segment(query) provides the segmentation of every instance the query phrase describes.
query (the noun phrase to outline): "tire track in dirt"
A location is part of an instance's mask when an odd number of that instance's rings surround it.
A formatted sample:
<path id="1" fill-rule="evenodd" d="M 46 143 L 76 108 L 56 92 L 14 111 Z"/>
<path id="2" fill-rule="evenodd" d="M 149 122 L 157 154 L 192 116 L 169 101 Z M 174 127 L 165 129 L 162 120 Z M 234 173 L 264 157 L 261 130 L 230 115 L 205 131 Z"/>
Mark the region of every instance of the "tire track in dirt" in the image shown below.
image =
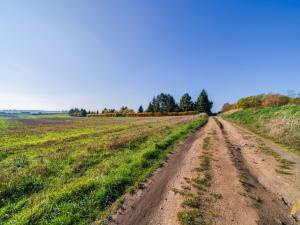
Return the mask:
<path id="1" fill-rule="evenodd" d="M 223 120 L 222 121 L 225 126 L 234 131 L 233 135 L 230 136 L 234 138 L 234 142 L 242 146 L 243 151 L 242 152 L 245 160 L 251 171 L 262 185 L 275 194 L 286 204 L 291 208 L 300 200 L 300 157 L 288 151 L 267 139 L 261 137 L 244 128 Z M 294 217 L 300 221 L 300 209 L 299 212 L 294 213 Z M 289 162 L 288 167 L 285 167 L 287 162 Z"/>
<path id="2" fill-rule="evenodd" d="M 179 224 L 177 220 L 177 211 L 179 210 L 183 197 L 174 193 L 172 189 L 177 186 L 181 186 L 184 177 L 189 175 L 199 162 L 199 147 L 205 132 L 204 130 L 207 125 L 206 125 L 194 133 L 181 144 L 174 153 L 169 156 L 163 167 L 157 170 L 143 185 L 143 189 L 138 190 L 138 192 L 133 195 L 127 194 L 125 197 L 125 201 L 118 211 L 118 212 L 111 216 L 111 221 L 106 224 L 111 225 L 143 225 L 147 224 L 174 225 Z"/>
<path id="3" fill-rule="evenodd" d="M 226 143 L 225 138 L 220 127 L 222 127 L 222 124 L 216 123 L 219 121 L 212 121 L 212 125 L 216 133 L 215 149 L 213 149 L 212 172 L 213 184 L 211 188 L 213 193 L 219 193 L 222 197 L 220 200 L 211 205 L 211 210 L 215 212 L 215 216 L 212 224 L 217 225 L 256 225 L 259 218 L 257 213 L 250 200 L 242 195 L 240 194 L 244 191 L 239 179 L 239 173 L 234 165 L 230 156 L 230 152 Z"/>
<path id="4" fill-rule="evenodd" d="M 204 153 L 203 148 L 203 141 L 206 137 L 210 137 L 211 141 L 210 157 L 211 165 L 211 184 L 205 194 L 200 195 L 201 203 L 208 196 L 222 196 L 216 200 L 209 201 L 204 204 L 203 223 L 194 223 L 197 224 L 208 224 L 204 221 L 211 221 L 211 224 L 218 225 L 293 225 L 298 223 L 289 215 L 290 208 L 286 205 L 273 193 L 262 185 L 244 157 L 243 152 L 243 146 L 236 143 L 233 137 L 236 131 L 230 126 L 222 120 L 219 122 L 210 118 L 207 124 L 188 138 L 174 153 L 170 155 L 164 166 L 156 171 L 143 186 L 143 189 L 138 190 L 133 196 L 129 194 L 125 195 L 125 201 L 119 209 L 111 218 L 109 225 L 179 225 L 180 223 L 177 218 L 177 213 L 188 208 L 181 204 L 185 201 L 185 196 L 174 192 L 174 189 L 181 189 L 188 185 L 186 181 L 191 181 L 200 174 L 194 171 L 199 165 L 201 157 Z M 193 192 L 193 188 L 191 185 L 189 191 Z"/>
<path id="5" fill-rule="evenodd" d="M 231 133 L 232 131 L 222 125 L 222 131 L 233 162 L 238 171 L 239 171 L 240 181 L 246 191 L 245 196 L 250 198 L 255 209 L 260 219 L 256 222 L 260 225 L 271 225 L 280 224 L 285 225 L 296 224 L 296 222 L 289 214 L 289 209 L 283 202 L 279 200 L 275 194 L 267 190 L 262 184 L 258 182 L 257 178 L 252 174 L 247 165 L 245 161 L 241 152 L 242 150 L 241 146 L 233 144 L 231 141 Z"/>

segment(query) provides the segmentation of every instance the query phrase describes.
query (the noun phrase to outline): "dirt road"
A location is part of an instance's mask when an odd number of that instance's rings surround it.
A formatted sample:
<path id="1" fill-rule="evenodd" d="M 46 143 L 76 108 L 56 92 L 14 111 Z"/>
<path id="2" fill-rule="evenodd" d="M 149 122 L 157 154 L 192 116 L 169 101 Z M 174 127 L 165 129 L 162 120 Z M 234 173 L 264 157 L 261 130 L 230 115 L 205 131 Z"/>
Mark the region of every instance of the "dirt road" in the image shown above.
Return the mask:
<path id="1" fill-rule="evenodd" d="M 297 220 L 297 214 L 293 215 L 290 214 L 292 207 L 300 198 L 300 157 L 287 152 L 277 145 L 246 130 L 221 119 L 210 118 L 208 124 L 188 138 L 168 159 L 162 168 L 155 172 L 152 176 L 136 194 L 126 195 L 124 203 L 112 217 L 108 224 L 135 225 L 143 225 L 210 224 L 241 225 L 264 224 L 268 225 L 279 224 L 300 224 Z"/>

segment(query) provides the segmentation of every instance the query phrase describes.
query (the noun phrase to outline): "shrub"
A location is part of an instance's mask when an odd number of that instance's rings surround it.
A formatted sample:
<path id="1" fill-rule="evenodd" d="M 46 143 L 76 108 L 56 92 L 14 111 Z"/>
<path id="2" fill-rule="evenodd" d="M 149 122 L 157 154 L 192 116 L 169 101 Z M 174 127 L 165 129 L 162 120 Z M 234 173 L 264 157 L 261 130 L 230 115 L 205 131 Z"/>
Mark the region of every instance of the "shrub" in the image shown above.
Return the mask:
<path id="1" fill-rule="evenodd" d="M 223 106 L 221 111 L 224 112 L 231 110 L 235 108 L 235 104 L 225 103 Z"/>
<path id="2" fill-rule="evenodd" d="M 269 107 L 280 106 L 287 105 L 289 103 L 290 99 L 289 97 L 283 95 L 277 94 L 267 94 L 269 95 L 264 95 L 262 99 L 262 105 L 265 107 Z"/>
<path id="3" fill-rule="evenodd" d="M 239 99 L 237 103 L 236 104 L 237 108 L 247 109 L 248 108 L 252 108 L 261 107 L 262 105 L 262 100 L 264 95 L 257 95 L 255 96 L 251 96 Z"/>
<path id="4" fill-rule="evenodd" d="M 296 105 L 300 105 L 300 97 L 298 97 L 293 99 L 292 98 L 291 103 Z"/>
<path id="5" fill-rule="evenodd" d="M 300 99 L 292 99 L 287 96 L 279 94 L 260 94 L 262 95 L 251 96 L 239 99 L 237 103 L 234 105 L 230 105 L 229 103 L 225 103 L 223 107 L 222 112 L 227 111 L 233 108 L 239 108 L 246 109 L 253 108 L 268 107 L 281 106 L 289 104 L 289 103 L 300 104 Z"/>

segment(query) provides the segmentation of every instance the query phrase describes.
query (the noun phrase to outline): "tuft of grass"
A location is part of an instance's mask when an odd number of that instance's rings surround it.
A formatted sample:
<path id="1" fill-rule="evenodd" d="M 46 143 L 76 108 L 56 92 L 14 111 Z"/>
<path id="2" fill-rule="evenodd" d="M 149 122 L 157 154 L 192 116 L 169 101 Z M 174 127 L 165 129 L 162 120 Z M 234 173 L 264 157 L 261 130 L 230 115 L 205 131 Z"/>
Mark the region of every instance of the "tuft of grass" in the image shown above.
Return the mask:
<path id="1" fill-rule="evenodd" d="M 275 171 L 280 174 L 287 175 L 292 175 L 292 173 L 286 170 L 282 169 L 276 169 Z"/>
<path id="2" fill-rule="evenodd" d="M 280 166 L 278 166 L 282 169 L 287 170 L 291 169 L 291 168 L 295 163 L 289 160 L 282 158 L 280 160 Z"/>
<path id="3" fill-rule="evenodd" d="M 202 172 L 209 170 L 210 166 L 210 158 L 208 156 L 204 156 L 202 161 L 199 166 L 199 167 L 196 168 L 197 171 Z"/>
<path id="4" fill-rule="evenodd" d="M 209 150 L 210 144 L 210 137 L 205 137 L 203 141 L 203 146 L 202 147 L 205 152 L 208 150 Z"/>
<path id="5" fill-rule="evenodd" d="M 202 205 L 201 200 L 201 198 L 199 197 L 190 197 L 186 199 L 185 199 L 183 203 L 182 204 L 183 206 L 187 206 L 187 207 L 200 209 Z"/>
<path id="6" fill-rule="evenodd" d="M 194 178 L 192 179 L 193 183 L 193 185 L 199 189 L 202 189 L 210 186 L 211 184 L 211 179 L 212 179 L 210 174 L 209 173 L 205 173 L 205 174 L 203 178 Z"/>
<path id="7" fill-rule="evenodd" d="M 175 194 L 179 194 L 183 196 L 193 196 L 190 191 L 191 190 L 182 190 L 175 188 L 172 189 L 172 190 Z"/>
<path id="8" fill-rule="evenodd" d="M 208 223 L 202 218 L 202 214 L 199 210 L 195 209 L 191 210 L 186 210 L 178 213 L 177 216 L 178 219 L 182 225 L 207 225 Z"/>
<path id="9" fill-rule="evenodd" d="M 222 199 L 223 198 L 222 194 L 216 193 L 211 193 L 211 196 L 215 198 L 216 199 Z"/>
<path id="10" fill-rule="evenodd" d="M 278 169 L 274 170 L 278 173 L 286 175 L 291 175 L 291 173 L 289 171 L 292 167 L 294 163 L 294 162 L 288 160 L 281 157 L 278 153 L 274 151 L 263 143 L 261 140 L 258 140 L 259 144 L 259 149 L 265 154 L 273 157 L 279 162 Z"/>

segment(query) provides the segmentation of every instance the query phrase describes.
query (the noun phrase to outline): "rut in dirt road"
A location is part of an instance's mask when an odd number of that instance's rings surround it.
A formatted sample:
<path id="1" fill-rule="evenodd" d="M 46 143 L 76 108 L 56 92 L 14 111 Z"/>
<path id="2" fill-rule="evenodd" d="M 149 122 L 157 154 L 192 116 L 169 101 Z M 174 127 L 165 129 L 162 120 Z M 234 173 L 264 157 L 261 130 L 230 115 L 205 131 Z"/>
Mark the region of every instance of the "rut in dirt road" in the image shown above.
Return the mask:
<path id="1" fill-rule="evenodd" d="M 140 189 L 135 195 L 127 195 L 124 203 L 119 211 L 113 215 L 111 221 L 107 224 L 114 225 L 118 224 L 121 225 L 133 225 L 160 224 L 173 225 L 178 224 L 176 207 L 180 207 L 181 201 L 180 195 L 175 196 L 172 189 L 184 179 L 184 176 L 188 176 L 188 175 L 198 162 L 198 156 L 197 154 L 201 139 L 204 134 L 203 128 L 201 128 L 184 141 L 173 154 L 170 155 L 165 165 L 153 174 L 144 185 L 143 189 Z"/>
<path id="2" fill-rule="evenodd" d="M 249 166 L 249 157 L 250 150 L 242 144 L 243 139 L 240 135 L 240 131 L 222 119 L 218 120 L 211 117 L 206 125 L 187 139 L 174 153 L 170 155 L 164 166 L 154 173 L 151 177 L 137 193 L 133 195 L 128 194 L 123 205 L 112 217 L 109 225 L 172 225 L 189 224 L 198 225 L 202 224 L 225 225 L 294 225 L 299 223 L 289 215 L 291 205 L 286 205 L 279 196 L 268 189 L 261 183 L 257 176 L 265 176 L 264 174 L 254 173 L 253 168 L 261 166 L 262 163 Z M 209 183 L 203 190 L 197 189 L 193 186 L 193 181 L 202 179 L 204 174 L 209 174 Z M 209 158 L 210 163 L 207 171 L 199 172 L 199 167 L 205 158 Z M 189 214 L 180 222 L 178 218 L 186 212 L 193 212 L 193 210 L 199 210 L 193 215 L 199 218 L 191 218 Z M 186 199 L 192 200 L 194 206 L 186 205 Z M 275 179 L 288 179 L 279 174 Z M 209 148 L 205 150 L 205 143 L 209 140 Z M 267 176 L 271 186 L 274 179 Z M 292 190 L 297 190 L 297 186 L 290 185 Z M 269 159 L 265 157 L 263 163 L 269 163 Z M 254 146 L 253 152 L 257 152 Z"/>
<path id="3" fill-rule="evenodd" d="M 227 130 L 221 122 L 219 122 L 221 125 L 221 129 L 226 141 L 227 146 L 230 152 L 232 161 L 239 172 L 241 182 L 246 192 L 248 197 L 252 199 L 253 205 L 256 209 L 260 220 L 256 222 L 260 225 L 283 224 L 296 224 L 296 222 L 289 214 L 289 208 L 280 200 L 279 200 L 275 194 L 267 190 L 263 185 L 259 183 L 257 179 L 251 172 L 247 166 L 241 152 L 242 151 L 241 146 L 237 145 L 231 143 L 230 138 L 230 131 Z"/>

